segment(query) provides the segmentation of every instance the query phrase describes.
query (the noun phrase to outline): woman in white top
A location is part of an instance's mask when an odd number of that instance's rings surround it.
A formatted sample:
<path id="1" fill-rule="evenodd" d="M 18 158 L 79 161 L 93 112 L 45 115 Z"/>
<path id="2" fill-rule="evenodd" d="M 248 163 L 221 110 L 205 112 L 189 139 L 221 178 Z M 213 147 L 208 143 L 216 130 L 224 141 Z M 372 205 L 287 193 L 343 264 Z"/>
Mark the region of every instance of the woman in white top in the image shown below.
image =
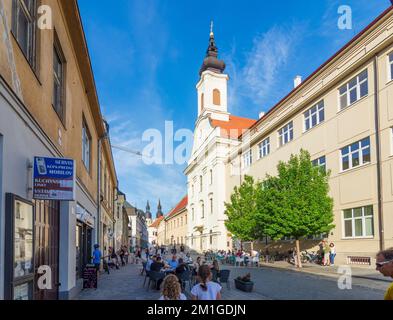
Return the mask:
<path id="1" fill-rule="evenodd" d="M 162 295 L 159 300 L 187 300 L 186 296 L 182 293 L 180 284 L 178 279 L 175 275 L 171 274 L 170 273 L 163 281 L 162 288 Z"/>
<path id="2" fill-rule="evenodd" d="M 212 274 L 208 265 L 203 265 L 199 268 L 198 275 L 201 282 L 193 287 L 191 291 L 192 300 L 221 300 L 221 289 L 222 289 L 220 285 L 216 283 L 211 281 L 212 277 Z"/>

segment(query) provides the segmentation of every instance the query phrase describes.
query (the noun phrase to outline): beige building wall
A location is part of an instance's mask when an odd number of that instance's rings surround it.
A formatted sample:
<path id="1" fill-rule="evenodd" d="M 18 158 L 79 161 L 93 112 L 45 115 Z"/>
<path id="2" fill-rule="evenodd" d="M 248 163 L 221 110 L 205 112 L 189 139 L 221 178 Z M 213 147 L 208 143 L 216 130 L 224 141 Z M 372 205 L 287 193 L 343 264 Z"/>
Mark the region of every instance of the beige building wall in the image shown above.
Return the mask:
<path id="1" fill-rule="evenodd" d="M 380 164 L 382 172 L 382 202 L 384 237 L 385 247 L 393 247 L 393 219 L 391 214 L 393 195 L 393 157 L 393 109 L 391 104 L 393 100 L 393 83 L 391 79 L 388 54 L 393 52 L 393 14 L 390 10 L 385 16 L 326 64 L 306 81 L 301 87 L 294 91 L 259 121 L 257 125 L 244 138 L 241 146 L 232 150 L 227 165 L 227 182 L 229 191 L 240 184 L 246 174 L 262 180 L 267 174 L 275 175 L 278 161 L 288 161 L 291 154 L 298 154 L 301 149 L 309 150 L 312 160 L 325 156 L 327 169 L 331 171 L 330 186 L 330 194 L 334 200 L 335 227 L 328 239 L 336 244 L 338 262 L 346 263 L 349 256 L 374 258 L 375 254 L 380 248 L 380 233 L 378 211 L 378 180 L 377 169 Z M 343 210 L 356 208 L 372 205 L 374 217 L 374 233 L 373 237 L 345 238 L 344 231 Z M 343 171 L 341 167 L 341 149 L 367 137 L 370 137 L 371 155 L 371 162 L 349 170 Z M 339 106 L 339 88 L 365 69 L 368 73 L 368 94 L 342 111 Z M 305 133 L 304 112 L 322 100 L 324 101 L 325 121 Z M 293 120 L 294 140 L 279 148 L 278 130 Z M 251 147 L 254 163 L 248 168 L 236 166 L 242 161 L 241 157 Z M 270 154 L 259 160 L 259 143 L 270 137 Z M 376 89 L 379 106 L 379 116 L 380 130 L 376 135 L 375 93 Z M 377 163 L 377 136 L 381 145 L 381 164 Z M 304 242 L 304 246 L 313 247 L 317 242 Z M 377 73 L 378 89 L 374 80 L 374 73 Z M 284 244 L 284 249 L 288 246 L 282 241 L 277 247 Z M 231 191 L 227 196 L 227 202 L 230 198 Z M 377 70 L 373 67 L 376 60 Z"/>
<path id="2" fill-rule="evenodd" d="M 175 244 L 178 250 L 180 245 L 186 245 L 187 227 L 187 209 L 185 208 L 174 215 L 167 218 L 165 220 L 167 232 L 166 240 L 166 244 L 172 246 Z"/>

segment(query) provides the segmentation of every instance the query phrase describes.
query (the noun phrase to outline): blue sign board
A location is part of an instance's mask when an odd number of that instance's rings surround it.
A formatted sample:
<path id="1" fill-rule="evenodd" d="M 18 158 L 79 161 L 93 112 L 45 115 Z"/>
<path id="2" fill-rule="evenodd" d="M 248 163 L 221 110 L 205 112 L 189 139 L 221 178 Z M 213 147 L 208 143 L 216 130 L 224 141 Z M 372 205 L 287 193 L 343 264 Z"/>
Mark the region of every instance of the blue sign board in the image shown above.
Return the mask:
<path id="1" fill-rule="evenodd" d="M 75 161 L 70 159 L 56 158 L 34 157 L 33 184 L 33 198 L 39 200 L 50 200 L 75 201 Z"/>

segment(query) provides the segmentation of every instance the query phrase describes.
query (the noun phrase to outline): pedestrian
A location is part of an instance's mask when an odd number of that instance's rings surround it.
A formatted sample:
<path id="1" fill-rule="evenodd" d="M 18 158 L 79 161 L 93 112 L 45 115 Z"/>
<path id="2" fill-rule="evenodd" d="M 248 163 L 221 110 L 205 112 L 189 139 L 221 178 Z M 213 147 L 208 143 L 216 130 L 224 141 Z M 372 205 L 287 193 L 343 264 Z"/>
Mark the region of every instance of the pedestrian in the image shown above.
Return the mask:
<path id="1" fill-rule="evenodd" d="M 324 257 L 324 261 L 323 265 L 326 266 L 330 266 L 330 247 L 327 241 L 323 241 L 323 249 Z"/>
<path id="2" fill-rule="evenodd" d="M 333 266 L 334 266 L 336 254 L 336 248 L 333 242 L 329 244 L 330 248 L 330 265 Z"/>
<path id="3" fill-rule="evenodd" d="M 222 289 L 220 285 L 216 283 L 211 281 L 212 279 L 212 274 L 208 265 L 202 265 L 198 271 L 199 283 L 192 288 L 191 292 L 192 300 L 221 300 L 221 289 Z"/>
<path id="4" fill-rule="evenodd" d="M 145 251 L 145 255 L 146 261 L 147 261 L 150 255 L 150 253 L 148 248 L 146 248 Z"/>
<path id="5" fill-rule="evenodd" d="M 119 251 L 119 254 L 122 266 L 125 266 L 125 262 L 124 258 L 125 254 L 124 247 L 122 246 Z"/>
<path id="6" fill-rule="evenodd" d="M 163 287 L 162 292 L 162 296 L 158 299 L 161 300 L 187 300 L 186 296 L 182 293 L 180 284 L 177 277 L 175 275 L 171 274 L 167 276 L 164 278 L 162 286 Z"/>
<path id="7" fill-rule="evenodd" d="M 126 244 L 125 246 L 124 244 L 123 248 L 125 253 L 124 256 L 126 265 L 128 265 L 129 261 L 129 253 L 130 255 L 129 250 Z"/>
<path id="8" fill-rule="evenodd" d="M 386 277 L 390 277 L 393 278 L 393 248 L 390 248 L 390 249 L 378 252 L 377 256 L 376 257 L 376 270 L 378 271 Z M 393 301 L 393 283 L 392 283 L 385 293 L 384 300 L 386 300 Z"/>
<path id="9" fill-rule="evenodd" d="M 212 276 L 212 280 L 215 282 L 217 282 L 218 278 L 220 278 L 220 269 L 219 264 L 217 260 L 214 260 L 212 265 L 211 268 Z"/>
<path id="10" fill-rule="evenodd" d="M 102 254 L 99 248 L 100 246 L 97 244 L 94 245 L 93 259 L 93 263 L 95 266 L 97 272 L 97 276 L 98 276 L 100 269 Z"/>

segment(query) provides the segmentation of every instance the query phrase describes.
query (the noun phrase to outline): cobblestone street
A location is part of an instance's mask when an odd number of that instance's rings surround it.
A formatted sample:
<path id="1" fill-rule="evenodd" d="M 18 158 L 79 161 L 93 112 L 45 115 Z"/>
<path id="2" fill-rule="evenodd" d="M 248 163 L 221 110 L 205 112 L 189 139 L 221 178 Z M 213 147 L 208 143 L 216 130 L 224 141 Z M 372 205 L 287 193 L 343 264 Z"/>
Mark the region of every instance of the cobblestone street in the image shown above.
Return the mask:
<path id="1" fill-rule="evenodd" d="M 298 299 L 306 300 L 311 299 L 328 299 L 333 300 L 337 299 L 350 300 L 358 299 L 363 300 L 381 300 L 389 283 L 387 282 L 364 279 L 353 279 L 353 286 L 351 290 L 339 290 L 337 284 L 337 279 L 323 276 L 270 268 L 258 268 L 228 267 L 223 268 L 231 270 L 231 287 L 229 290 L 224 283 L 222 294 L 223 300 L 275 300 Z M 91 289 L 82 291 L 77 299 L 80 300 L 158 300 L 160 296 L 160 292 L 153 289 L 147 290 L 147 286 L 143 287 L 144 276 L 140 276 L 141 265 L 131 264 L 118 270 L 111 270 L 110 275 L 104 274 L 100 276 L 97 290 Z M 254 292 L 250 293 L 244 293 L 234 288 L 233 279 L 250 271 L 252 279 L 255 283 Z M 190 298 L 188 290 L 188 285 L 186 295 Z"/>

